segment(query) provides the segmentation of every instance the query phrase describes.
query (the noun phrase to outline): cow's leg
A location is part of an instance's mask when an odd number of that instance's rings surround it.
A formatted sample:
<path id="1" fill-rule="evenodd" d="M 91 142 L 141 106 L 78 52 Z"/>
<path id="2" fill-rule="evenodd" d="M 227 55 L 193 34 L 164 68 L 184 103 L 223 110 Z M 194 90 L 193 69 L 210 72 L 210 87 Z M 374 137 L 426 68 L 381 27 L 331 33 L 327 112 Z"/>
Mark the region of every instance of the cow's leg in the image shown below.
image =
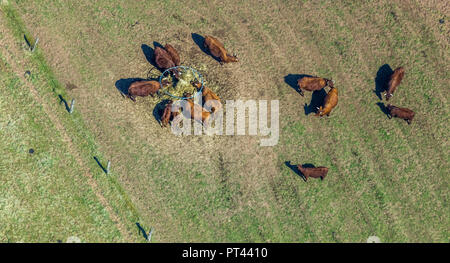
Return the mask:
<path id="1" fill-rule="evenodd" d="M 130 99 L 134 102 L 136 102 L 136 100 L 134 96 L 132 95 L 130 95 Z"/>
<path id="2" fill-rule="evenodd" d="M 301 96 L 304 97 L 304 93 L 302 89 L 300 88 L 298 89 Z"/>
<path id="3" fill-rule="evenodd" d="M 406 120 L 409 126 L 411 124 L 411 120 L 410 119 L 406 119 Z"/>

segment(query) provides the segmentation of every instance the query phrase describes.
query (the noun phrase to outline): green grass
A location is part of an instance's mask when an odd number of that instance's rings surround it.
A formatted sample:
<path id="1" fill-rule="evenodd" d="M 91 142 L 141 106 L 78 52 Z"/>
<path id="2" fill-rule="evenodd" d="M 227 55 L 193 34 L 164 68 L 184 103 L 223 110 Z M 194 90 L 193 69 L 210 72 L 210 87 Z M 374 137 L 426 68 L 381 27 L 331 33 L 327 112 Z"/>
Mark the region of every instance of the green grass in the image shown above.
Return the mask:
<path id="1" fill-rule="evenodd" d="M 25 59 L 26 69 L 32 71 L 29 81 L 37 90 L 50 109 L 54 111 L 61 122 L 76 148 L 74 150 L 80 153 L 83 161 L 86 167 L 81 167 L 77 164 L 72 164 L 66 168 L 73 171 L 66 176 L 70 177 L 75 173 L 77 177 L 82 177 L 86 170 L 91 172 L 100 188 L 101 193 L 106 197 L 116 213 L 126 222 L 127 231 L 137 233 L 135 223 L 140 221 L 139 215 L 129 198 L 118 183 L 112 172 L 112 176 L 105 176 L 93 158 L 95 156 L 104 161 L 104 167 L 106 162 L 102 154 L 97 150 L 92 136 L 86 128 L 80 114 L 76 111 L 70 115 L 65 111 L 64 105 L 59 101 L 58 94 L 67 100 L 68 97 L 61 85 L 46 62 L 43 55 L 38 48 L 33 54 L 26 52 L 26 47 L 24 44 L 20 46 L 25 52 L 21 54 L 12 54 L 16 60 L 21 56 Z M 12 33 L 17 40 L 22 40 L 24 34 L 28 36 L 31 35 L 25 29 L 23 24 L 16 14 L 14 9 L 5 5 L 2 9 Z M 103 240 L 106 241 L 122 241 L 129 240 L 117 233 L 117 230 L 107 230 L 100 229 L 99 233 L 107 237 L 88 235 L 92 230 L 79 231 L 86 234 L 86 238 L 81 241 L 92 242 Z M 11 225 L 15 231 L 20 231 L 28 240 L 27 242 L 39 241 L 44 242 L 55 242 L 57 239 L 46 239 L 56 234 L 51 231 L 46 235 L 35 233 L 32 231 L 22 231 L 26 225 L 14 225 L 13 221 Z M 71 183 L 60 183 L 61 190 L 65 191 L 65 187 L 77 192 L 77 189 L 70 189 Z M 51 138 L 56 135 L 49 133 L 42 133 L 42 144 L 45 144 L 45 137 Z M 53 171 L 53 176 L 57 176 L 67 172 L 62 169 Z M 18 115 L 21 114 L 22 105 L 13 104 Z M 61 152 L 55 154 L 64 154 L 64 147 L 67 152 L 67 145 L 61 146 L 64 142 L 60 141 Z M 141 241 L 145 241 L 137 235 L 131 240 Z M 90 202 L 99 205 L 94 196 Z M 54 221 L 59 220 L 56 211 L 54 215 Z M 42 196 L 36 202 L 44 200 L 48 197 Z M 54 165 L 51 158 L 48 158 L 49 165 Z M 36 197 L 28 196 L 23 196 L 23 198 L 31 199 Z M 8 169 L 14 169 L 12 161 Z M 52 221 L 47 221 L 48 227 L 51 227 Z M 62 159 L 59 166 L 66 165 Z M 23 139 L 31 135 L 23 134 Z M 23 174 L 33 174 L 31 170 Z M 106 224 L 99 220 L 96 224 Z M 41 113 L 41 120 L 46 114 Z M 63 196 L 71 196 L 68 192 Z M 84 184 L 88 183 L 85 177 Z M 30 109 L 24 113 L 29 114 Z M 46 131 L 41 126 L 42 132 Z M 23 89 L 20 95 L 24 95 Z M 5 98 L 3 101 L 11 101 Z M 16 237 L 12 234 L 12 240 Z M 39 173 L 38 169 L 35 173 Z M 112 236 L 113 232 L 116 236 Z"/>
<path id="2" fill-rule="evenodd" d="M 57 93 L 77 99 L 75 118 L 58 115 L 74 138 L 74 143 L 88 156 L 98 155 L 113 162 L 114 182 L 100 173 L 95 176 L 112 205 L 117 205 L 129 222 L 136 220 L 155 228 L 155 241 L 184 241 L 343 242 L 365 242 L 368 236 L 376 235 L 384 242 L 449 242 L 448 200 L 449 164 L 448 139 L 448 40 L 441 36 L 448 31 L 448 23 L 441 25 L 437 21 L 446 14 L 426 1 L 408 1 L 402 5 L 388 1 L 274 1 L 232 1 L 226 4 L 170 1 L 114 2 L 103 0 L 88 3 L 67 5 L 46 0 L 30 2 L 17 0 L 14 5 L 33 36 L 41 36 L 38 53 L 32 57 L 37 71 L 46 73 L 34 81 L 40 92 L 56 104 Z M 271 148 L 260 148 L 258 139 L 247 137 L 175 137 L 156 123 L 151 112 L 158 101 L 141 97 L 136 104 L 121 98 L 114 85 L 118 80 L 145 76 L 150 67 L 141 49 L 142 43 L 153 47 L 153 41 L 172 44 L 179 50 L 183 64 L 197 68 L 222 99 L 280 99 L 280 144 Z M 339 104 L 328 119 L 304 115 L 303 105 L 310 102 L 311 93 L 301 97 L 283 80 L 287 74 L 309 74 L 332 78 L 339 91 Z M 379 100 L 373 92 L 378 69 L 385 64 L 406 67 L 406 75 L 392 100 L 393 104 L 413 109 L 417 115 L 411 126 L 398 119 L 388 120 L 376 104 Z M 231 52 L 236 52 L 241 61 L 236 64 L 222 66 L 201 51 L 192 39 L 191 33 L 210 34 L 220 38 Z M 330 170 L 327 179 L 304 181 L 284 165 L 285 161 L 328 166 Z M 79 89 L 65 91 L 63 86 L 50 83 L 74 83 Z M 129 196 L 129 201 L 118 203 L 115 189 L 123 189 L 119 196 Z M 15 35 L 20 42 L 22 30 Z"/>
<path id="3" fill-rule="evenodd" d="M 76 236 L 83 242 L 116 242 L 120 240 L 120 235 L 107 213 L 84 180 L 79 168 L 73 157 L 67 153 L 67 147 L 58 132 L 46 116 L 41 105 L 37 104 L 19 78 L 13 74 L 4 60 L 0 57 L 2 65 L 0 76 L 0 89 L 1 93 L 0 106 L 0 131 L 2 139 L 0 146 L 0 153 L 2 157 L 0 161 L 0 220 L 2 224 L 0 231 L 0 242 L 56 242 L 60 239 L 63 243 L 71 236 Z M 33 149 L 34 153 L 30 154 L 28 149 Z"/>

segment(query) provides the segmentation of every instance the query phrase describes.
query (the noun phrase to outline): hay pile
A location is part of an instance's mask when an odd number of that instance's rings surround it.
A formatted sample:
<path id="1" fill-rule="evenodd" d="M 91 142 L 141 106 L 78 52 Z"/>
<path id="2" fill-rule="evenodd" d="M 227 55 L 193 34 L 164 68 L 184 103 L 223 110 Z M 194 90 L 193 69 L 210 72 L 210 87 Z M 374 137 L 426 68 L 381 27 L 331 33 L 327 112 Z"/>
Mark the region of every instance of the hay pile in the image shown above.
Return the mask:
<path id="1" fill-rule="evenodd" d="M 184 69 L 184 68 L 179 68 L 180 78 L 177 80 L 167 72 L 161 81 L 166 80 L 171 84 L 165 86 L 160 90 L 162 96 L 167 97 L 171 96 L 166 94 L 167 93 L 179 97 L 183 97 L 183 94 L 187 92 L 193 95 L 197 91 L 195 87 L 190 83 L 196 79 L 201 79 L 201 76 L 199 74 L 188 68 Z"/>

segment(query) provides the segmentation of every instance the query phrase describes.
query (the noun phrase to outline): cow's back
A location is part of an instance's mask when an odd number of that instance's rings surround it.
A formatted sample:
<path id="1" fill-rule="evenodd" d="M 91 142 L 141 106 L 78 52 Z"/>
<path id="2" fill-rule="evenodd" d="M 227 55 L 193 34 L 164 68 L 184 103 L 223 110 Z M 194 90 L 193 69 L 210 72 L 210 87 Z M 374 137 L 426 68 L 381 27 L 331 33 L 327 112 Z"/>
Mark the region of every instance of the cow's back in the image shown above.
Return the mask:
<path id="1" fill-rule="evenodd" d="M 150 94 L 154 94 L 160 89 L 160 85 L 158 81 L 154 81 L 150 80 L 152 81 L 138 81 L 131 84 L 129 88 L 128 92 L 130 95 L 139 96 L 147 96 Z"/>
<path id="2" fill-rule="evenodd" d="M 404 76 L 405 72 L 403 67 L 398 67 L 398 68 L 394 70 L 394 72 L 391 76 L 390 80 L 388 84 L 388 91 L 389 93 L 393 93 L 397 87 L 401 82 Z"/>
<path id="3" fill-rule="evenodd" d="M 155 50 L 155 62 L 159 68 L 164 69 L 175 67 L 175 63 L 173 62 L 171 57 L 168 52 L 160 47 L 156 47 Z"/>
<path id="4" fill-rule="evenodd" d="M 204 43 L 205 47 L 207 47 L 211 54 L 214 56 L 222 59 L 224 57 L 224 53 L 226 53 L 224 49 L 224 47 L 222 43 L 213 37 L 211 36 L 205 36 L 205 40 Z"/>
<path id="5" fill-rule="evenodd" d="M 304 77 L 298 80 L 298 86 L 302 89 L 304 89 L 310 91 L 320 90 L 326 86 L 326 82 L 325 79 L 317 77 Z"/>
<path id="6" fill-rule="evenodd" d="M 411 110 L 406 108 L 394 107 L 391 111 L 391 115 L 393 116 L 397 116 L 404 119 L 411 119 L 414 117 L 415 113 L 415 112 Z"/>
<path id="7" fill-rule="evenodd" d="M 297 165 L 297 167 L 304 176 L 309 177 L 317 178 L 321 177 L 323 178 L 327 175 L 328 171 L 328 168 L 326 167 L 321 166 L 319 167 L 304 167 L 301 165 Z"/>
<path id="8" fill-rule="evenodd" d="M 338 92 L 337 88 L 332 88 L 328 93 L 325 98 L 324 103 L 323 111 L 321 115 L 328 115 L 331 111 L 338 103 Z"/>
<path id="9" fill-rule="evenodd" d="M 174 62 L 175 66 L 179 66 L 180 64 L 180 57 L 178 53 L 175 48 L 171 45 L 170 44 L 166 44 L 164 48 L 170 56 L 171 57 L 173 62 Z"/>

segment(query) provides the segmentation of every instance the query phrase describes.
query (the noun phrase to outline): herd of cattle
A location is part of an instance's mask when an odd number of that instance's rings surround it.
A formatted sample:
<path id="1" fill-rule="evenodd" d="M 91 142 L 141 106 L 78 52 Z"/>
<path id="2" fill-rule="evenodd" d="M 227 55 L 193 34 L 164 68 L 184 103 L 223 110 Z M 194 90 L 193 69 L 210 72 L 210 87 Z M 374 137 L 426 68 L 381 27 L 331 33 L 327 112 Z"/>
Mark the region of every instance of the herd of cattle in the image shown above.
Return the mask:
<path id="1" fill-rule="evenodd" d="M 184 96 L 188 106 L 186 111 L 190 113 L 191 118 L 206 125 L 214 113 L 222 108 L 220 98 L 212 91 L 197 80 L 195 80 L 190 83 L 198 90 L 202 89 L 202 100 L 205 104 L 201 105 L 194 102 L 190 93 L 185 93 Z M 304 90 L 309 91 L 319 91 L 327 87 L 331 88 L 323 99 L 322 106 L 317 107 L 317 111 L 316 116 L 330 116 L 331 111 L 335 108 L 338 102 L 338 90 L 331 79 L 306 76 L 298 79 L 298 92 L 304 97 Z M 154 51 L 154 62 L 160 70 L 164 70 L 171 69 L 170 73 L 177 79 L 180 77 L 179 73 L 176 69 L 172 69 L 180 65 L 180 56 L 174 47 L 167 43 L 164 47 L 156 47 Z M 165 79 L 161 84 L 157 80 L 133 81 L 128 90 L 128 97 L 134 101 L 136 96 L 140 96 L 144 97 L 149 95 L 154 96 L 160 89 L 162 84 L 163 86 L 172 84 Z M 229 54 L 222 43 L 212 36 L 205 36 L 204 45 L 205 49 L 222 64 L 232 62 L 238 62 L 238 56 Z M 403 67 L 398 67 L 390 77 L 386 90 L 384 94 L 387 102 L 391 98 L 404 77 L 405 71 Z M 412 110 L 388 104 L 386 108 L 388 118 L 396 117 L 406 120 L 410 125 L 415 114 Z M 328 167 L 306 167 L 302 165 L 297 165 L 297 169 L 302 174 L 305 181 L 310 177 L 324 179 L 328 172 Z M 180 109 L 173 105 L 173 101 L 169 100 L 165 106 L 164 110 L 161 117 L 161 126 L 164 127 L 179 114 Z"/>

